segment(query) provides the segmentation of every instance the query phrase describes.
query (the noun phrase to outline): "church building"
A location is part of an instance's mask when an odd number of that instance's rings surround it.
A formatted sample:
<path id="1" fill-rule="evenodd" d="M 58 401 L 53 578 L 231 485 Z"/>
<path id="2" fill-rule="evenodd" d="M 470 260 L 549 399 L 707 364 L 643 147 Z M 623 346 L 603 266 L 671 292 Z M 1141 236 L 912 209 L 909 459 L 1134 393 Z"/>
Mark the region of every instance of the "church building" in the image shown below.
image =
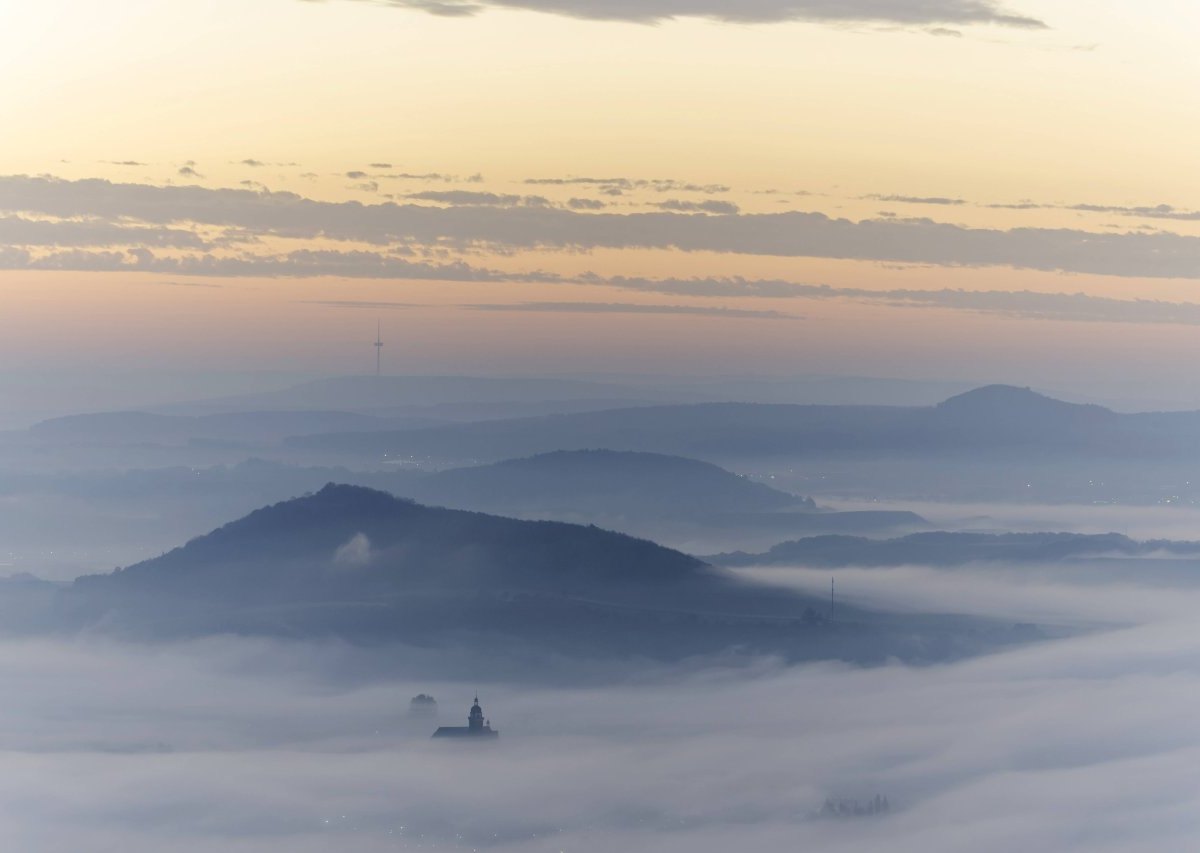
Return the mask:
<path id="1" fill-rule="evenodd" d="M 433 735 L 434 738 L 445 737 L 461 737 L 496 738 L 499 734 L 498 730 L 493 730 L 490 725 L 490 720 L 485 720 L 477 695 L 468 716 L 468 725 L 464 727 L 458 726 L 443 726 L 438 728 Z"/>

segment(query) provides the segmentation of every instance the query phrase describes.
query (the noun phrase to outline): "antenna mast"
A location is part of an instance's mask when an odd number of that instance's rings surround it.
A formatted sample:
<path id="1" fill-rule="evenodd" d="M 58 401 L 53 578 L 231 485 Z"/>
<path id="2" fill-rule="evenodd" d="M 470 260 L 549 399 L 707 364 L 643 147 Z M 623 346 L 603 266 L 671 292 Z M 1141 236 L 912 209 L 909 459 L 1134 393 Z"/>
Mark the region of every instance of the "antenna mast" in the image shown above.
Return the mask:
<path id="1" fill-rule="evenodd" d="M 377 338 L 374 344 L 377 358 L 376 373 L 377 378 L 381 375 L 381 352 L 383 345 L 381 337 L 381 324 L 377 319 Z"/>

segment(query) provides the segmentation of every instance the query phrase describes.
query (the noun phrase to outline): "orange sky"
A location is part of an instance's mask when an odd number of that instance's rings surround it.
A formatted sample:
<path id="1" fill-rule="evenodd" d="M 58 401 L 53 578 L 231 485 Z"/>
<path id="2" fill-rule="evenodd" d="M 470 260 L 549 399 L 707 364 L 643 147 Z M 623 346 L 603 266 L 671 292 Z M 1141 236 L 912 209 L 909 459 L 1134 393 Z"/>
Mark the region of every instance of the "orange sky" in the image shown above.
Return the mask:
<path id="1" fill-rule="evenodd" d="M 1019 380 L 1174 383 L 1197 354 L 1195 330 L 1169 307 L 1150 317 L 1103 302 L 1103 317 L 952 307 L 941 297 L 901 307 L 852 295 L 772 297 L 522 281 L 521 276 L 772 279 L 863 291 L 950 290 L 1084 294 L 1104 299 L 1197 303 L 1189 242 L 1144 250 L 1151 259 L 1179 252 L 1181 273 L 1168 278 L 1132 264 L 1118 275 L 1028 269 L 1013 235 L 1026 228 L 1052 239 L 1055 228 L 1130 238 L 1157 233 L 1200 240 L 1199 118 L 1192 108 L 1200 61 L 1191 44 L 1200 16 L 1194 3 L 1163 0 L 1152 10 L 1132 0 L 1013 0 L 995 7 L 1046 22 L 1045 28 L 893 21 L 733 23 L 687 18 L 650 25 L 504 10 L 447 18 L 370 2 L 222 1 L 186 8 L 171 0 L 130 0 L 117 6 L 74 0 L 49 0 L 7 8 L 0 34 L 0 75 L 19 84 L 0 88 L 0 176 L 43 175 L 137 185 L 289 191 L 311 200 L 455 207 L 480 203 L 448 192 L 522 197 L 506 205 L 622 217 L 650 212 L 709 218 L 802 211 L 860 222 L 915 220 L 969 228 L 999 241 L 995 263 L 906 263 L 665 248 L 542 247 L 458 238 L 288 236 L 164 214 L 161 222 L 85 207 L 64 216 L 0 193 L 0 214 L 34 223 L 169 227 L 202 236 L 204 250 L 151 247 L 156 256 L 267 257 L 295 251 L 373 252 L 435 264 L 465 263 L 516 277 L 490 283 L 329 277 L 195 276 L 150 272 L 103 272 L 95 260 L 73 261 L 69 273 L 23 269 L 58 251 L 129 253 L 141 243 L 31 243 L 0 230 L 0 251 L 17 251 L 0 274 L 0 358 L 9 374 L 28 364 L 66 372 L 81 361 L 122 371 L 155 364 L 226 371 L 343 372 L 364 369 L 362 341 L 380 318 L 388 329 L 390 366 L 400 372 L 502 371 L 808 372 Z M 480 311 L 483 304 L 555 303 L 535 311 Z M 625 179 L 626 185 L 527 182 L 581 177 Z M 329 307 L 328 301 L 401 302 L 419 307 Z M 607 307 L 567 311 L 561 302 Z M 853 251 L 873 251 L 869 235 Z"/>

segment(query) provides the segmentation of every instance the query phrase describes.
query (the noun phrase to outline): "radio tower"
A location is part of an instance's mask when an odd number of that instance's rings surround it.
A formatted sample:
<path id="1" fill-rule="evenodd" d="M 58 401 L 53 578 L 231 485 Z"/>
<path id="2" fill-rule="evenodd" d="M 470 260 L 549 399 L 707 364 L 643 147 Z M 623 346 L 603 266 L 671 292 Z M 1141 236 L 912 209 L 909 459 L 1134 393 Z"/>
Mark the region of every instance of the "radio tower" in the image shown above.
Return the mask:
<path id="1" fill-rule="evenodd" d="M 374 344 L 377 358 L 376 373 L 377 378 L 381 375 L 381 352 L 383 345 L 381 337 L 381 327 L 379 321 L 377 321 L 377 338 Z"/>

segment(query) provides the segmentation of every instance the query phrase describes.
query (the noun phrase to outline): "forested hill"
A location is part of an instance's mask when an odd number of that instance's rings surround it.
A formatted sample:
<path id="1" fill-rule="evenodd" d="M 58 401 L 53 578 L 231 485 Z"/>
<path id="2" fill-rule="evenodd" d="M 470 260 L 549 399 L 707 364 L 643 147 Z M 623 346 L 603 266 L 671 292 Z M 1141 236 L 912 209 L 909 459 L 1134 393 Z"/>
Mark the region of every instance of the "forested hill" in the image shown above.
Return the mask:
<path id="1" fill-rule="evenodd" d="M 815 509 L 814 502 L 747 479 L 712 464 L 696 460 L 659 454 L 598 450 L 560 451 L 483 466 L 448 470 L 431 476 L 416 485 L 417 495 L 425 502 L 501 512 L 534 511 L 575 512 L 616 515 L 689 516 L 720 513 L 772 511 L 786 509 Z"/>

